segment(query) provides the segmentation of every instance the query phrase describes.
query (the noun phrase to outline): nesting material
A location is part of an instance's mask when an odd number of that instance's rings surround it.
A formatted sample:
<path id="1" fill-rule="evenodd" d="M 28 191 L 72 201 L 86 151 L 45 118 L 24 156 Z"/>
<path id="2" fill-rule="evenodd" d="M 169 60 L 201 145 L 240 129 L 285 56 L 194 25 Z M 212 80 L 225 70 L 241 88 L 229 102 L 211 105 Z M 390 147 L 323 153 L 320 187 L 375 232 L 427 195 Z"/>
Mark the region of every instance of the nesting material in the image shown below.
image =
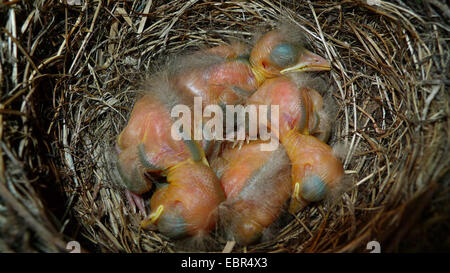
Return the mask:
<path id="1" fill-rule="evenodd" d="M 448 51 L 448 9 L 431 1 L 324 1 L 316 2 L 282 1 L 274 5 L 267 1 L 170 1 L 65 1 L 11 1 L 0 4 L 0 23 L 3 27 L 0 38 L 0 251 L 66 251 L 66 242 L 74 240 L 79 241 L 83 251 L 102 252 L 172 252 L 177 250 L 173 240 L 160 233 L 139 229 L 144 216 L 127 204 L 126 195 L 112 183 L 117 176 L 111 165 L 116 137 L 124 127 L 141 88 L 137 83 L 182 52 L 199 50 L 223 44 L 233 39 L 246 44 L 253 40 L 256 28 L 264 32 L 274 28 L 277 22 L 285 20 L 299 27 L 304 34 L 306 47 L 329 60 L 332 66 L 330 74 L 320 75 L 337 106 L 334 112 L 329 144 L 342 160 L 346 176 L 353 187 L 332 201 L 308 205 L 266 241 L 246 248 L 219 240 L 214 251 L 255 252 L 365 252 L 368 241 L 379 240 L 383 252 L 413 250 L 448 250 L 448 204 L 449 136 Z"/>

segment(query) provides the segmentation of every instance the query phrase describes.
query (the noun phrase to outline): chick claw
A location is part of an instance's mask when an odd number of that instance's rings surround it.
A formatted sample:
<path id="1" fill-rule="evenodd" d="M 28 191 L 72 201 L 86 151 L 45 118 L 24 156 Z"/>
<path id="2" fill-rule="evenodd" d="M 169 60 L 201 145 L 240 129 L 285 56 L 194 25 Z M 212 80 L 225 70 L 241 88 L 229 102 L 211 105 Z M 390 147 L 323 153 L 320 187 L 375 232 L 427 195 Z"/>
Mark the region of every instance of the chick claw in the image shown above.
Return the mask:
<path id="1" fill-rule="evenodd" d="M 133 211 L 136 211 L 136 206 L 141 213 L 146 217 L 146 211 L 144 206 L 144 202 L 143 198 L 139 195 L 132 192 L 127 189 L 125 191 L 126 197 L 133 209 Z"/>

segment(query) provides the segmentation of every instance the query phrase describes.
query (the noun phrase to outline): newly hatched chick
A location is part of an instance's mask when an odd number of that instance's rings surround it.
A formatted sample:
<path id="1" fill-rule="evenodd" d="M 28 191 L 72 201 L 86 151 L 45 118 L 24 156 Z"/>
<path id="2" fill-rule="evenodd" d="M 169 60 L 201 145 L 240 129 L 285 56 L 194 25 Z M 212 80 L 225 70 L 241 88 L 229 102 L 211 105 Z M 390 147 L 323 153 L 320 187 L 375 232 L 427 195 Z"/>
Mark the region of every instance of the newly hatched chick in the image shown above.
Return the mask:
<path id="1" fill-rule="evenodd" d="M 148 84 L 148 91 L 136 102 L 127 125 L 118 138 L 117 143 L 119 153 L 117 166 L 127 189 L 135 194 L 142 194 L 150 189 L 150 176 L 156 174 L 165 177 L 168 183 L 164 185 L 160 184 L 151 201 L 151 214 L 149 219 L 143 222 L 144 227 L 150 225 L 168 236 L 179 238 L 184 236 L 208 232 L 215 223 L 214 212 L 218 205 L 224 198 L 218 179 L 209 167 L 202 149 L 197 142 L 190 140 L 178 140 L 172 136 L 172 126 L 174 122 L 170 115 L 171 108 L 178 104 L 186 104 L 185 98 L 175 91 L 165 76 L 161 75 L 158 80 L 155 76 Z M 180 194 L 180 188 L 190 189 L 189 194 Z"/>
<path id="2" fill-rule="evenodd" d="M 217 213 L 216 209 L 221 202 L 225 199 L 220 183 L 214 172 L 205 164 L 191 160 L 181 162 L 179 165 L 169 168 L 167 176 L 167 184 L 159 184 L 151 199 L 150 205 L 153 211 L 149 218 L 142 223 L 143 227 L 155 228 L 165 235 L 176 239 L 188 236 L 200 236 L 204 235 L 213 229 L 217 221 Z"/>
<path id="3" fill-rule="evenodd" d="M 303 133 L 322 136 L 323 140 L 328 137 L 330 128 L 327 116 L 323 109 L 323 100 L 320 94 L 316 91 L 310 88 L 305 84 L 299 86 L 300 81 L 294 81 L 291 77 L 283 76 L 278 77 L 266 80 L 263 84 L 248 100 L 247 104 L 252 105 L 267 105 L 265 106 L 275 105 L 279 106 L 279 119 L 277 128 L 272 124 L 264 124 L 272 129 L 279 130 L 280 138 L 293 129 L 297 130 Z"/>
<path id="4" fill-rule="evenodd" d="M 258 83 L 252 72 L 248 61 L 249 47 L 244 44 L 235 42 L 231 44 L 227 44 L 203 50 L 194 54 L 182 56 L 173 59 L 168 65 L 168 71 L 169 77 L 175 88 L 190 98 L 190 102 L 193 103 L 195 98 L 201 98 L 201 105 L 204 109 L 209 105 L 219 105 L 223 110 L 226 105 L 243 104 L 250 95 L 256 90 Z M 217 144 L 215 139 L 224 137 L 222 136 L 212 136 L 212 139 L 203 139 L 200 144 L 208 156 Z M 205 116 L 197 116 L 196 124 L 201 125 L 201 129 L 207 123 L 210 118 Z"/>
<path id="5" fill-rule="evenodd" d="M 315 137 L 310 135 L 305 135 L 298 132 L 299 131 L 292 130 L 280 140 L 286 149 L 292 164 L 292 187 L 293 191 L 289 209 L 290 213 L 296 213 L 304 207 L 310 202 L 315 202 L 320 201 L 331 195 L 331 191 L 340 190 L 339 184 L 342 180 L 344 173 L 343 165 L 337 156 L 333 152 L 332 148 Z"/>
<path id="6" fill-rule="evenodd" d="M 263 35 L 257 40 L 250 52 L 248 46 L 238 42 L 227 45 L 223 45 L 202 51 L 198 53 L 176 58 L 169 67 L 171 80 L 178 89 L 192 98 L 201 97 L 203 107 L 213 104 L 220 105 L 223 109 L 227 105 L 245 104 L 248 99 L 266 79 L 279 76 L 284 73 L 293 72 L 303 72 L 329 70 L 330 66 L 329 62 L 320 56 L 305 49 L 304 44 L 304 37 L 298 27 L 290 25 L 282 25 L 282 26 Z M 202 141 L 202 146 L 209 157 L 214 146 L 214 141 Z M 198 122 L 204 124 L 208 121 L 204 118 Z"/>
<path id="7" fill-rule="evenodd" d="M 289 72 L 301 72 L 330 70 L 330 63 L 322 57 L 307 50 L 304 46 L 304 37 L 296 26 L 284 25 L 261 36 L 251 50 L 249 60 L 245 56 L 248 49 L 245 45 L 237 43 L 216 47 L 181 59 L 174 64 L 176 68 L 174 77 L 177 87 L 192 96 L 202 97 L 204 105 L 213 104 L 234 104 L 243 103 L 266 79 L 276 77 Z"/>
<path id="8" fill-rule="evenodd" d="M 147 94 L 136 101 L 127 125 L 118 137 L 117 141 L 118 147 L 122 152 L 120 154 L 130 149 L 134 151 L 138 157 L 140 165 L 148 172 L 161 172 L 166 169 L 190 158 L 201 159 L 202 155 L 197 143 L 174 139 L 171 134 L 171 129 L 173 121 L 170 115 L 170 109 L 153 93 Z M 139 185 L 135 188 L 142 188 Z"/>
<path id="9" fill-rule="evenodd" d="M 325 128 L 326 132 L 320 131 L 320 113 L 323 107 L 323 102 L 319 93 L 312 89 L 298 86 L 290 77 L 279 77 L 266 81 L 248 100 L 248 104 L 279 105 L 279 133 L 280 139 L 288 154 L 292 165 L 292 183 L 293 195 L 291 199 L 290 212 L 294 213 L 304 207 L 308 202 L 319 201 L 325 198 L 328 192 L 332 192 L 343 176 L 342 162 L 333 154 L 332 148 L 312 135 L 316 133 L 320 136 L 326 138 L 329 133 L 329 127 L 327 122 Z M 271 130 L 278 129 L 270 121 L 267 125 Z"/>
<path id="10" fill-rule="evenodd" d="M 332 122 L 336 119 L 337 109 L 337 105 L 335 100 L 333 97 L 333 89 L 327 82 L 327 80 L 319 77 L 314 77 L 304 73 L 292 73 L 288 75 L 290 79 L 295 82 L 298 87 L 308 94 L 312 102 L 314 111 L 313 115 L 310 119 L 309 134 L 316 137 L 323 142 L 327 143 L 330 137 L 332 129 Z"/>
<path id="11" fill-rule="evenodd" d="M 280 216 L 289 198 L 291 190 L 289 158 L 281 144 L 276 151 L 261 151 L 261 142 L 252 142 L 238 149 L 226 149 L 221 156 L 212 162 L 212 167 L 219 176 L 227 199 L 219 207 L 219 219 L 227 238 L 235 240 L 238 244 L 245 245 L 257 242 L 264 233 Z"/>
<path id="12" fill-rule="evenodd" d="M 232 105 L 245 102 L 246 98 L 254 92 L 260 83 L 253 73 L 247 59 L 239 56 L 231 46 L 228 47 L 224 45 L 220 48 L 214 48 L 204 52 L 199 52 L 191 55 L 179 57 L 173 61 L 169 68 L 171 73 L 174 84 L 180 90 L 191 97 L 201 97 L 203 106 L 214 104 L 221 105 Z"/>
<path id="13" fill-rule="evenodd" d="M 298 27 L 290 24 L 285 24 L 263 35 L 255 44 L 251 52 L 250 61 L 255 73 L 259 77 L 272 78 L 291 72 L 327 71 L 331 69 L 330 63 L 322 57 L 310 51 L 305 48 L 305 37 Z"/>
<path id="14" fill-rule="evenodd" d="M 243 43 L 237 41 L 233 41 L 232 43 L 226 44 L 221 45 L 206 49 L 203 52 L 208 55 L 212 55 L 219 56 L 228 60 L 233 60 L 231 59 L 239 58 L 248 59 L 251 50 L 250 46 L 247 45 Z"/>
<path id="15" fill-rule="evenodd" d="M 331 131 L 331 119 L 330 114 L 335 107 L 334 103 L 330 100 L 326 101 L 329 103 L 326 105 L 324 105 L 324 100 L 322 96 L 316 90 L 309 88 L 305 88 L 308 93 L 312 103 L 314 111 L 313 116 L 310 120 L 311 120 L 309 128 L 309 134 L 316 137 L 323 142 L 327 142 L 330 137 Z M 324 108 L 327 107 L 327 109 Z"/>

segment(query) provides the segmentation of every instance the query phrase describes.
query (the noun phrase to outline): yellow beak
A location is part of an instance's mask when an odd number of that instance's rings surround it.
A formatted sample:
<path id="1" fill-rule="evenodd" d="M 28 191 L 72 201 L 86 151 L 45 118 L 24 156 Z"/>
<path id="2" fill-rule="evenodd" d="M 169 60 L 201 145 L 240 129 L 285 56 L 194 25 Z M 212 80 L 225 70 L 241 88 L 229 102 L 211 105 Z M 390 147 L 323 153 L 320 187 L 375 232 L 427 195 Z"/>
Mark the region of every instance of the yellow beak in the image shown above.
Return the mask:
<path id="1" fill-rule="evenodd" d="M 286 68 L 280 71 L 281 75 L 286 73 L 295 71 L 298 72 L 321 71 L 327 71 L 331 70 L 331 65 L 329 61 L 322 57 L 318 55 L 307 50 L 305 50 L 303 54 L 300 57 L 298 61 L 295 65 Z"/>
<path id="2" fill-rule="evenodd" d="M 292 194 L 288 211 L 292 214 L 295 214 L 305 207 L 307 206 L 308 202 L 300 197 L 300 183 L 298 182 L 296 183 L 295 184 L 294 189 Z"/>

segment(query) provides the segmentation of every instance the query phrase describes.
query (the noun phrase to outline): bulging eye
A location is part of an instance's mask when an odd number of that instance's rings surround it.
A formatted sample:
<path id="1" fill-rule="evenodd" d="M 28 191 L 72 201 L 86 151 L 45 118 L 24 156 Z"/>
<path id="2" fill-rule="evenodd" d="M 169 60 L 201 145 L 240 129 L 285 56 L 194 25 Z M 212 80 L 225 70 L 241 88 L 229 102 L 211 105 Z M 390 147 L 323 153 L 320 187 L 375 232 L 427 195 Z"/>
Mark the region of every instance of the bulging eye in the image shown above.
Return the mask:
<path id="1" fill-rule="evenodd" d="M 298 54 L 298 50 L 293 46 L 289 44 L 285 43 L 281 43 L 276 46 L 272 51 L 270 55 L 270 60 L 274 63 L 280 67 L 286 67 L 291 65 L 295 63 L 297 59 Z"/>
<path id="2" fill-rule="evenodd" d="M 157 224 L 158 228 L 159 231 L 169 237 L 174 239 L 181 238 L 185 236 L 187 232 L 187 225 L 185 221 L 182 216 L 174 213 L 168 213 L 162 215 Z"/>
<path id="3" fill-rule="evenodd" d="M 307 177 L 303 182 L 302 189 L 302 197 L 307 200 L 313 202 L 319 201 L 325 198 L 326 193 L 327 191 L 325 182 L 319 177 L 315 175 Z"/>

